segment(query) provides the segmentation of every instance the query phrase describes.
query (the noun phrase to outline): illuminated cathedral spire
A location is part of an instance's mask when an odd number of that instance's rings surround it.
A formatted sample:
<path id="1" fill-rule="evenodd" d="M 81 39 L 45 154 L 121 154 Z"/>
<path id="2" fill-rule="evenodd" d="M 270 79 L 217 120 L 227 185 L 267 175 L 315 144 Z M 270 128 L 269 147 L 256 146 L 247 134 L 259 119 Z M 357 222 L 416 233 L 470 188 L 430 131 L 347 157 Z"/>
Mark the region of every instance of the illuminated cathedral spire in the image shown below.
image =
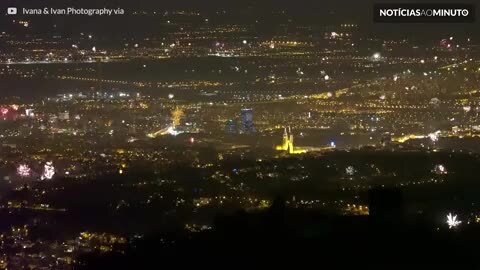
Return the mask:
<path id="1" fill-rule="evenodd" d="M 294 137 L 291 131 L 291 127 L 285 127 L 281 145 L 276 145 L 276 150 L 281 151 L 285 151 L 290 154 L 299 154 L 308 152 L 304 149 L 294 147 Z"/>

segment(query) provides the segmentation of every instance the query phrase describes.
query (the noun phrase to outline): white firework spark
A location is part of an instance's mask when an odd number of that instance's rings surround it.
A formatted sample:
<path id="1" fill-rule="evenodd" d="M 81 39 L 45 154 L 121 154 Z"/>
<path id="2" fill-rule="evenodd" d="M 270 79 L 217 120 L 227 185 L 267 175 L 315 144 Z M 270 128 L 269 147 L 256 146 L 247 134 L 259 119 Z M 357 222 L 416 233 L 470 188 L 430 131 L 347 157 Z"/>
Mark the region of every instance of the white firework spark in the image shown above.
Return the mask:
<path id="1" fill-rule="evenodd" d="M 439 139 L 440 131 L 438 131 L 428 134 L 428 136 L 432 142 L 437 142 Z"/>
<path id="2" fill-rule="evenodd" d="M 448 174 L 448 172 L 445 166 L 441 164 L 436 164 L 433 170 L 433 172 L 434 172 L 439 175 Z"/>
<path id="3" fill-rule="evenodd" d="M 463 222 L 459 220 L 457 220 L 457 215 L 452 215 L 450 212 L 447 216 L 447 222 L 446 222 L 448 225 L 450 229 L 458 226 Z"/>
<path id="4" fill-rule="evenodd" d="M 28 165 L 24 164 L 20 164 L 17 168 L 17 174 L 21 177 L 27 177 L 31 176 L 31 169 Z"/>
<path id="5" fill-rule="evenodd" d="M 356 173 L 356 169 L 352 166 L 349 166 L 345 169 L 345 173 L 350 176 L 352 176 Z"/>
<path id="6" fill-rule="evenodd" d="M 41 180 L 51 180 L 55 174 L 55 169 L 53 165 L 53 162 L 46 162 L 45 166 L 44 164 L 44 169 L 41 178 Z"/>

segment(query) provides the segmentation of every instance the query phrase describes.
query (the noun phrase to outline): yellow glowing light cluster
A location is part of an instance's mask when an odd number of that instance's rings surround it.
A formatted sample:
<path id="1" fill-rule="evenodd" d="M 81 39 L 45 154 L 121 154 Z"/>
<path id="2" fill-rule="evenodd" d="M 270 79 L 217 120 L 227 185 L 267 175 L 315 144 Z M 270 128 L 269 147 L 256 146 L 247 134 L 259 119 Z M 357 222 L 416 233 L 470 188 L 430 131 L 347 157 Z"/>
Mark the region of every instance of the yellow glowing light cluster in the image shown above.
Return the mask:
<path id="1" fill-rule="evenodd" d="M 409 134 L 404 136 L 396 138 L 393 138 L 392 141 L 396 142 L 403 143 L 409 140 L 416 139 L 422 139 L 426 137 L 422 135 Z"/>
<path id="2" fill-rule="evenodd" d="M 284 131 L 283 139 L 282 140 L 282 144 L 276 146 L 276 150 L 281 151 L 285 151 L 289 153 L 290 154 L 302 154 L 307 152 L 307 150 L 305 149 L 294 147 L 294 143 L 293 142 L 294 140 L 289 127 L 287 132 L 287 128 L 285 128 Z"/>
<path id="3" fill-rule="evenodd" d="M 180 121 L 184 114 L 183 110 L 181 108 L 177 107 L 172 113 L 172 124 L 174 128 L 180 124 Z"/>
<path id="4" fill-rule="evenodd" d="M 180 123 L 181 120 L 184 115 L 184 114 L 183 110 L 179 107 L 177 107 L 174 111 L 173 110 L 171 115 L 172 121 L 172 125 L 158 131 L 151 133 L 147 134 L 147 137 L 152 138 L 154 138 L 165 135 L 171 135 L 175 136 L 181 133 L 183 133 L 175 129 Z"/>

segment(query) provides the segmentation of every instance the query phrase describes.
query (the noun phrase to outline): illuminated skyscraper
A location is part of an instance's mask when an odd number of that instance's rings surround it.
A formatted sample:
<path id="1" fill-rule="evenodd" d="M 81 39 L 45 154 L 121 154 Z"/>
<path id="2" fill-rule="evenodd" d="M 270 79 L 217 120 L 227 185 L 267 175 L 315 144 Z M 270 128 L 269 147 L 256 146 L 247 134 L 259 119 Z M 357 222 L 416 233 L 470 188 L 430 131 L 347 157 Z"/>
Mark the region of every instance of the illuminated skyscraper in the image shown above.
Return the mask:
<path id="1" fill-rule="evenodd" d="M 241 118 L 242 122 L 241 127 L 241 132 L 246 134 L 255 133 L 256 131 L 253 120 L 254 114 L 252 109 L 242 109 L 241 112 Z"/>
<path id="2" fill-rule="evenodd" d="M 227 121 L 225 125 L 225 131 L 228 133 L 236 133 L 238 132 L 237 121 L 232 119 L 231 119 Z"/>

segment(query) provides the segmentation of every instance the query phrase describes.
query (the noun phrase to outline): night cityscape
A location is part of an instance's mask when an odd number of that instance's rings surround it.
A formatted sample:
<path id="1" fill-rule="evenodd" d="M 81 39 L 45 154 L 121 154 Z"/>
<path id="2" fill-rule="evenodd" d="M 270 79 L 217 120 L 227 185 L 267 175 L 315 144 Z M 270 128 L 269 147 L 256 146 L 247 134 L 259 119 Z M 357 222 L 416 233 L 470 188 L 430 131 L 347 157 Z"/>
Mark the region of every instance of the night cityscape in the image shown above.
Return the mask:
<path id="1" fill-rule="evenodd" d="M 342 267 L 444 267 L 479 268 L 474 246 L 480 238 L 480 78 L 480 23 L 463 23 L 374 23 L 374 1 L 247 0 L 113 1 L 9 0 L 0 2 L 0 269 L 152 269 L 188 265 L 225 268 L 231 265 L 259 268 L 262 262 L 273 268 L 288 263 Z M 424 3 L 455 3 L 455 1 L 420 1 Z"/>

